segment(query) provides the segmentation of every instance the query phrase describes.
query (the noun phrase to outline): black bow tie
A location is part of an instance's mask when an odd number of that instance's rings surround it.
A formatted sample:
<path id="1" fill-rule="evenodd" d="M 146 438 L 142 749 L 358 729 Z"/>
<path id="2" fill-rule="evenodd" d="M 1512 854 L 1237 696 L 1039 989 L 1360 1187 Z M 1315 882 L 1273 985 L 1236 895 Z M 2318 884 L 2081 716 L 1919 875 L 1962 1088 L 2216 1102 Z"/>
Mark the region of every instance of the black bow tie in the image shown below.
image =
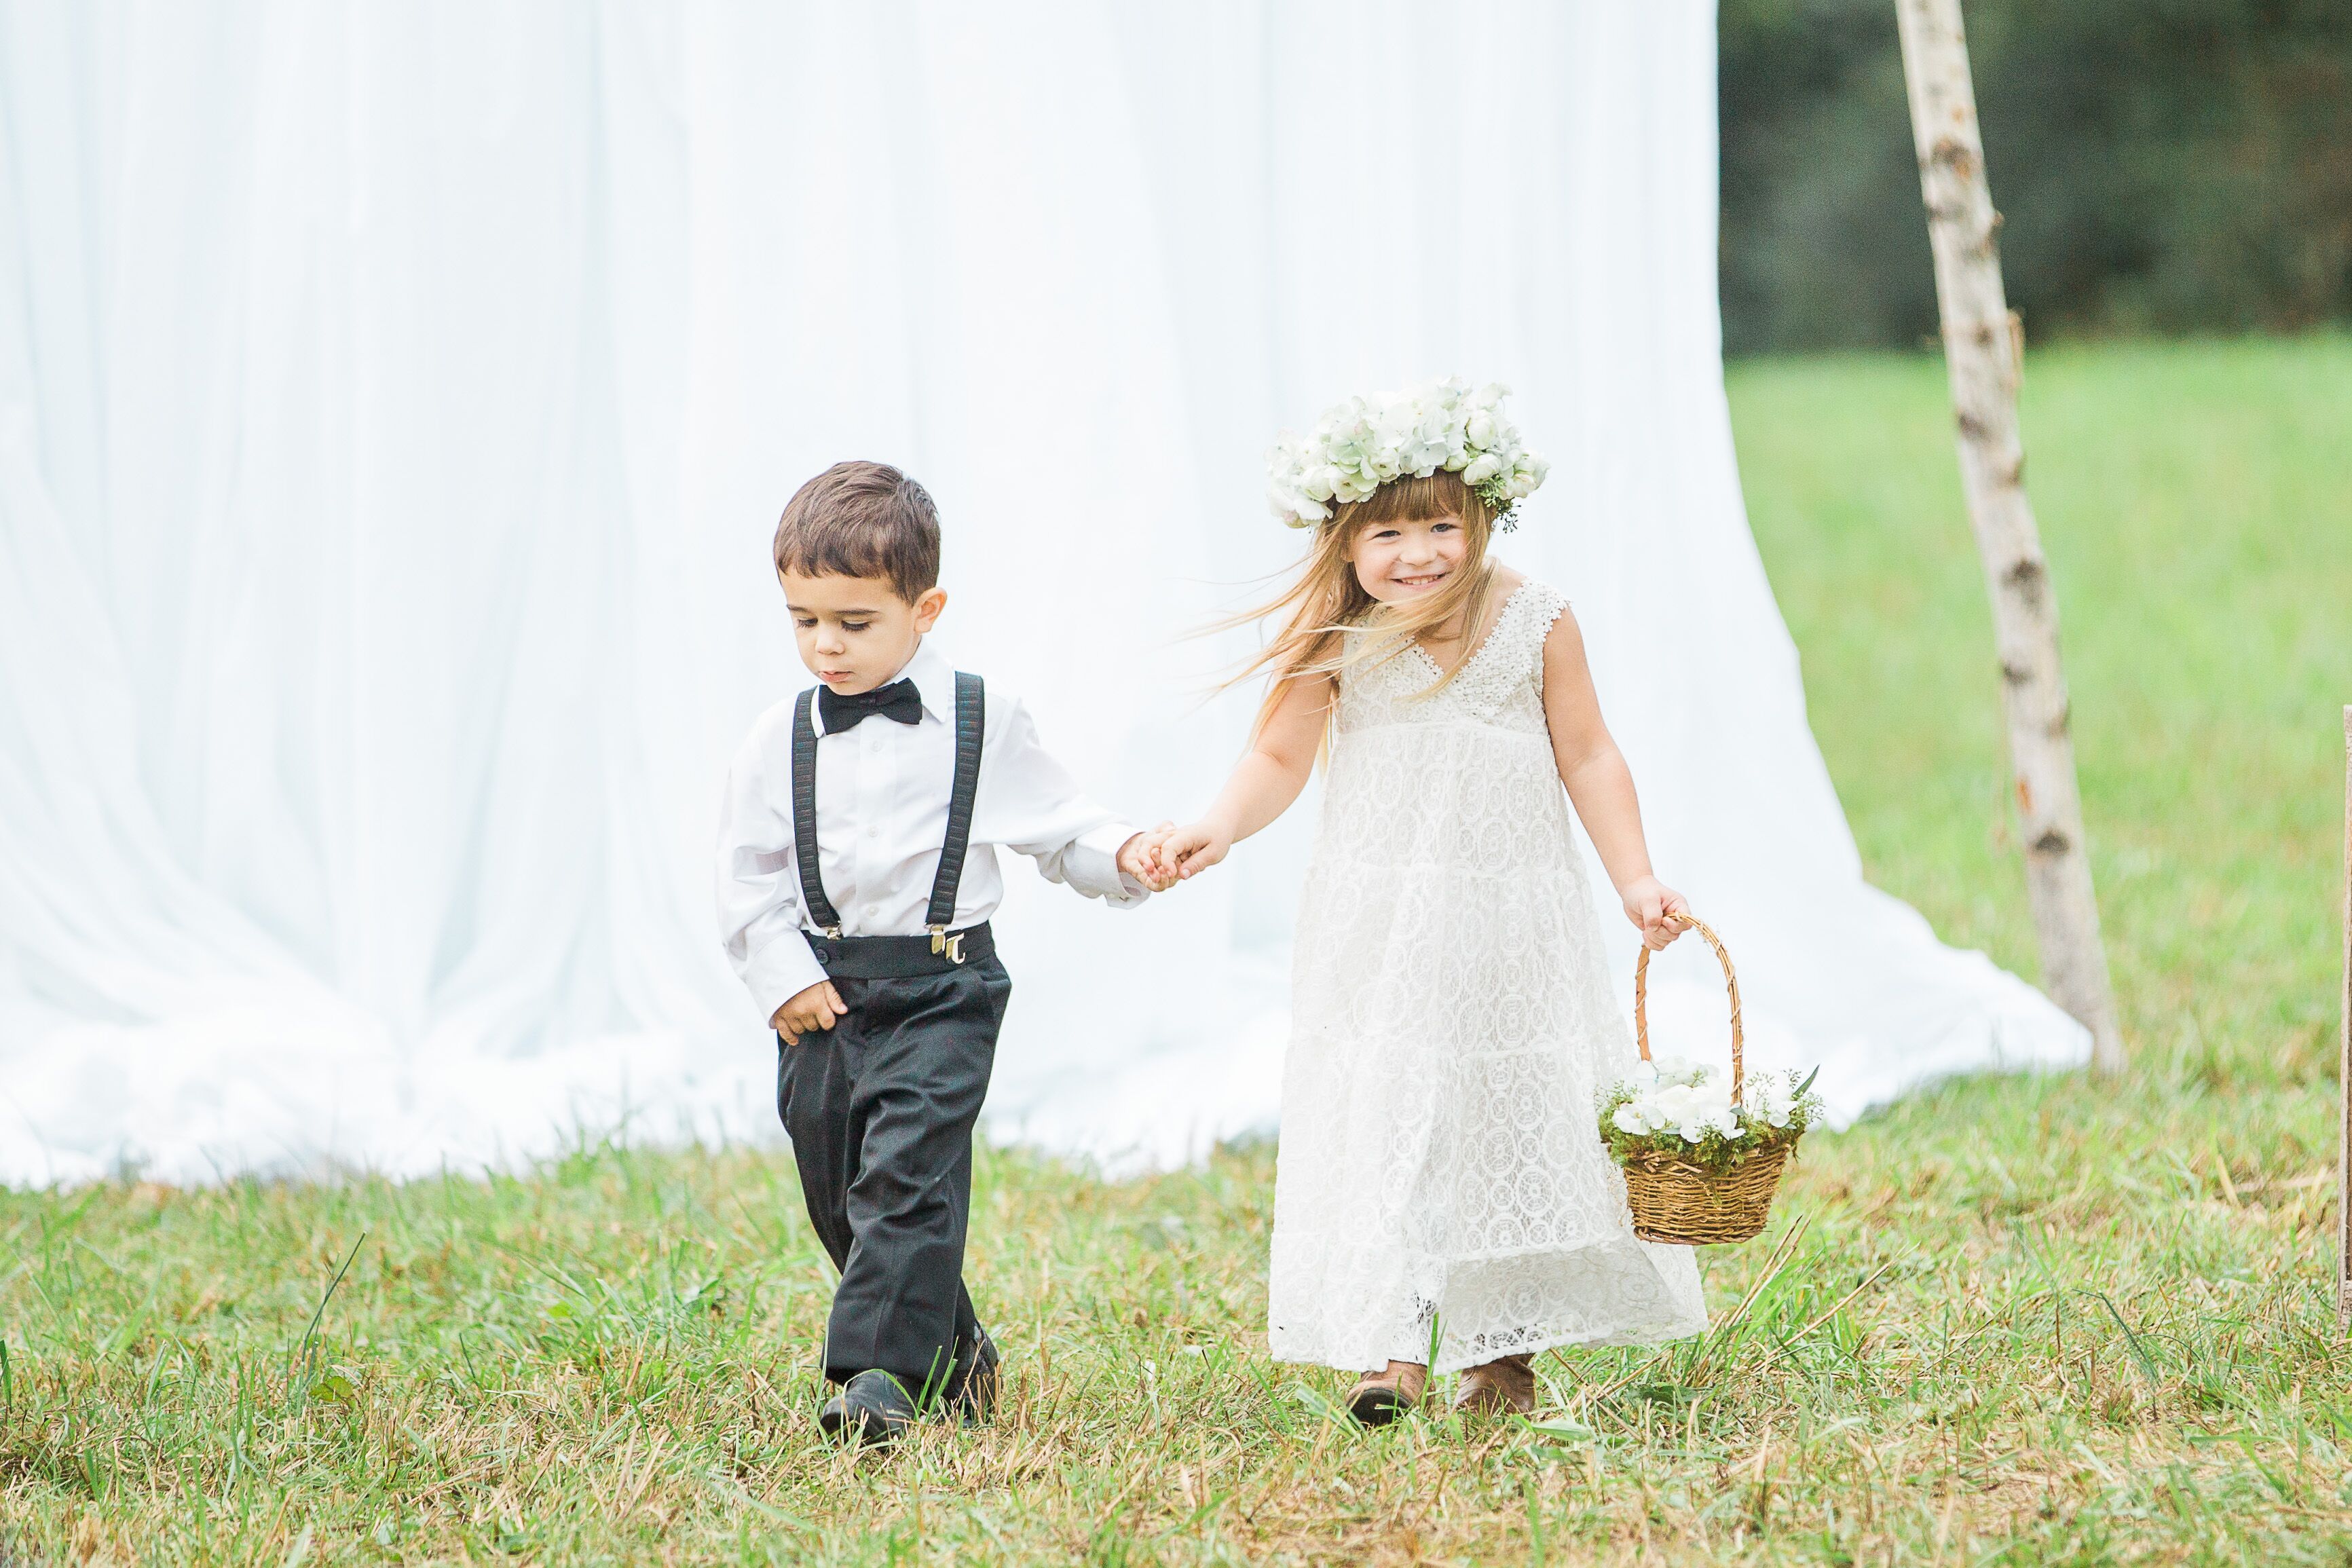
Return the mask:
<path id="1" fill-rule="evenodd" d="M 865 719 L 878 715 L 906 725 L 919 724 L 921 717 L 921 697 L 914 681 L 903 679 L 889 685 L 857 694 L 844 697 L 823 686 L 818 691 L 818 706 L 825 733 L 832 734 L 848 731 Z"/>

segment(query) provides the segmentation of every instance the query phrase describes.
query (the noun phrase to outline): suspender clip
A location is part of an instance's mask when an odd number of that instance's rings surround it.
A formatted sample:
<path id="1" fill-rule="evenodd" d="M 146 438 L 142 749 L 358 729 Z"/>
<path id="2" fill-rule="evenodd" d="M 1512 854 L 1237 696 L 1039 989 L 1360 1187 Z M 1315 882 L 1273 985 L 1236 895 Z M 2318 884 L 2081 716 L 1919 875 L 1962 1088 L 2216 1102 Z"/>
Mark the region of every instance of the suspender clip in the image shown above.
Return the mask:
<path id="1" fill-rule="evenodd" d="M 935 954 L 945 954 L 952 963 L 961 964 L 965 962 L 961 932 L 949 933 L 944 926 L 935 925 L 929 928 L 931 939 L 930 951 Z"/>

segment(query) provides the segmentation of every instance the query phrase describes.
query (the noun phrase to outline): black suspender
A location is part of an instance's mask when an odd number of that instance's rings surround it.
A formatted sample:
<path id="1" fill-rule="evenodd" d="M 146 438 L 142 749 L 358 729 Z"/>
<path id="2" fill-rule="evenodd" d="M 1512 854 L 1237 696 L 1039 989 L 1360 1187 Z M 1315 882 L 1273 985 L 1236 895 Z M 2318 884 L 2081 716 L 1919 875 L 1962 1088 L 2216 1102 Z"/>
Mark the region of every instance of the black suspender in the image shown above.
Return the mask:
<path id="1" fill-rule="evenodd" d="M 793 732 L 792 764 L 794 837 L 800 880 L 804 902 L 814 921 L 828 937 L 839 937 L 841 919 L 824 891 L 819 866 L 814 805 L 816 737 L 814 725 L 814 688 L 802 692 L 796 704 Z"/>
<path id="2" fill-rule="evenodd" d="M 979 779 L 985 729 L 984 684 L 979 676 L 959 672 L 955 675 L 955 760 L 945 837 L 926 917 L 933 951 L 962 963 L 960 938 L 950 933 L 967 854 Z M 815 690 L 803 691 L 796 702 L 792 735 L 793 807 L 796 858 L 803 900 L 812 918 L 829 939 L 839 939 L 841 920 L 822 885 L 815 826 L 816 736 L 814 721 Z"/>
<path id="3" fill-rule="evenodd" d="M 936 940 L 952 923 L 963 864 L 966 857 L 977 789 L 984 733 L 984 684 L 979 676 L 959 672 L 955 676 L 955 709 L 956 749 L 950 799 L 944 843 L 926 917 L 926 924 Z"/>

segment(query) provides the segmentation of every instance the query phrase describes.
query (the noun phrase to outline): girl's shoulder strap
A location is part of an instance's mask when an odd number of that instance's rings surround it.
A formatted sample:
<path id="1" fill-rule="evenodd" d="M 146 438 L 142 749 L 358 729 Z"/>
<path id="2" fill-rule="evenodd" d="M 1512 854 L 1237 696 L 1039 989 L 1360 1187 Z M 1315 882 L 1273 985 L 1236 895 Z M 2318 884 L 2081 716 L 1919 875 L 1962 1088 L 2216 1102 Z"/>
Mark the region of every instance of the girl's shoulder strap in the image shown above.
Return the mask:
<path id="1" fill-rule="evenodd" d="M 1533 679 L 1539 688 L 1543 646 L 1554 623 L 1570 606 L 1567 599 L 1548 584 L 1528 578 L 1510 591 L 1485 641 L 1458 678 L 1472 709 L 1490 716 L 1522 685 Z"/>
<path id="2" fill-rule="evenodd" d="M 1539 647 L 1559 617 L 1570 609 L 1568 597 L 1548 584 L 1529 578 L 1523 581 L 1514 595 L 1515 600 L 1523 601 L 1525 617 L 1530 626 L 1536 644 Z"/>
<path id="3" fill-rule="evenodd" d="M 1507 649 L 1514 657 L 1504 661 L 1520 669 L 1540 668 L 1542 647 L 1554 624 L 1570 607 L 1569 599 L 1549 584 L 1528 577 L 1512 590 L 1493 628 L 1497 640 L 1507 640 Z"/>

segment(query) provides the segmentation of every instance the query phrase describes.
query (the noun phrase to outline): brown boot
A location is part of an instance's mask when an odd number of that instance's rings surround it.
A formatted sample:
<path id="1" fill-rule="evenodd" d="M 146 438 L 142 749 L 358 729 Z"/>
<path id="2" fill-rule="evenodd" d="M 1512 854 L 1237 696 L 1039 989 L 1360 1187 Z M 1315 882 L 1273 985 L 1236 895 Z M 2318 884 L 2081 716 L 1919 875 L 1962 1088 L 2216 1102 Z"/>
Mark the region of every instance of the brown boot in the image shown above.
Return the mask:
<path id="1" fill-rule="evenodd" d="M 1348 1395 L 1348 1407 L 1352 1418 L 1368 1427 L 1386 1425 L 1420 1405 L 1427 1389 L 1427 1368 L 1421 1363 L 1390 1361 L 1383 1372 L 1365 1374 Z"/>
<path id="2" fill-rule="evenodd" d="M 1508 1355 L 1465 1371 L 1453 1403 L 1454 1408 L 1464 1413 L 1488 1415 L 1516 1414 L 1524 1415 L 1533 1412 L 1536 1403 L 1531 1355 Z"/>

